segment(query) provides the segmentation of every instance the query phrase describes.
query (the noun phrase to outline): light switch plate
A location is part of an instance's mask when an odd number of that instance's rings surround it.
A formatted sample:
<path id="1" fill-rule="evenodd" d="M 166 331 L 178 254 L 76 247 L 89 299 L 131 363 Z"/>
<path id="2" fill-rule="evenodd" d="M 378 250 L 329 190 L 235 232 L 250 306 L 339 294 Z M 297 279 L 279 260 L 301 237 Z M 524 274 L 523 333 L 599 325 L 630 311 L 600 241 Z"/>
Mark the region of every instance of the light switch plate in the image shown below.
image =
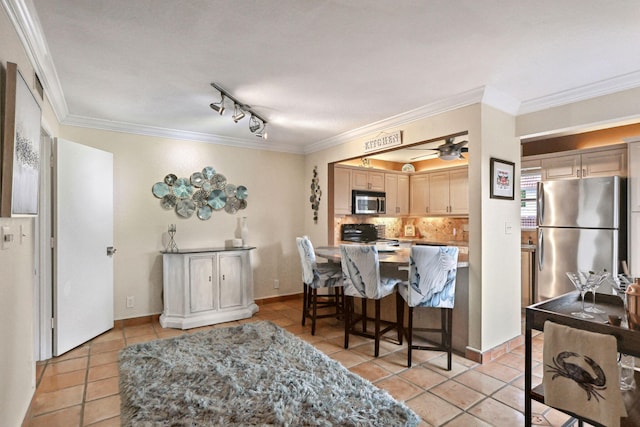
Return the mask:
<path id="1" fill-rule="evenodd" d="M 0 242 L 1 240 L 2 249 L 8 249 L 12 246 L 14 245 L 14 236 L 15 235 L 11 234 L 11 230 L 9 226 L 2 226 L 0 230 Z"/>
<path id="2" fill-rule="evenodd" d="M 509 235 L 512 234 L 513 228 L 511 222 L 505 222 L 505 235 Z"/>

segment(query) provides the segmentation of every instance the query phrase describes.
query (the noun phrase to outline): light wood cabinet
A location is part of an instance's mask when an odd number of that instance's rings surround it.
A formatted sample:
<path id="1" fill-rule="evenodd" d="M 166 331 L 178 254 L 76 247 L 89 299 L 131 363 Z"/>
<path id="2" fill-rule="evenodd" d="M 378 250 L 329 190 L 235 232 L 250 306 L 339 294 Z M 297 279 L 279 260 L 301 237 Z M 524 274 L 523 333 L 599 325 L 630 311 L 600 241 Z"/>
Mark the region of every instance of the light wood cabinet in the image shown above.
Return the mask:
<path id="1" fill-rule="evenodd" d="M 628 186 L 629 200 L 629 209 L 633 212 L 640 212 L 640 141 L 628 144 L 629 164 L 628 170 L 629 172 Z"/>
<path id="2" fill-rule="evenodd" d="M 627 176 L 627 150 L 623 148 L 619 149 L 611 149 L 588 151 L 581 153 L 565 155 L 555 155 L 551 157 L 541 159 L 542 173 L 542 180 L 578 179 L 590 177 L 611 176 L 617 175 L 622 176 Z"/>
<path id="3" fill-rule="evenodd" d="M 640 141 L 636 142 L 632 142 L 628 144 L 628 168 L 629 172 L 628 187 L 629 214 L 628 219 L 628 261 L 630 273 L 632 277 L 640 277 Z"/>
<path id="4" fill-rule="evenodd" d="M 385 174 L 381 172 L 362 170 L 353 169 L 352 172 L 351 185 L 351 189 L 384 192 L 385 190 Z"/>
<path id="5" fill-rule="evenodd" d="M 410 175 L 410 215 L 419 216 L 423 216 L 429 213 L 429 190 L 430 192 L 429 183 L 429 174 Z"/>
<path id="6" fill-rule="evenodd" d="M 250 261 L 250 248 L 228 250 L 223 248 L 192 251 L 183 251 L 175 253 L 163 253 L 163 312 L 159 319 L 162 327 L 186 329 L 247 318 L 257 312 L 258 308 L 253 299 L 253 282 Z"/>
<path id="7" fill-rule="evenodd" d="M 460 169 L 450 170 L 434 172 L 429 174 L 429 203 L 430 213 L 436 215 L 468 215 L 468 168 L 462 168 Z"/>
<path id="8" fill-rule="evenodd" d="M 334 215 L 347 215 L 351 214 L 352 210 L 351 206 L 352 202 L 351 191 L 351 169 L 336 166 L 334 169 Z"/>
<path id="9" fill-rule="evenodd" d="M 407 175 L 394 173 L 385 173 L 386 213 L 387 216 L 392 216 L 409 215 L 409 176 Z"/>
<path id="10" fill-rule="evenodd" d="M 532 273 L 532 252 L 526 251 L 521 251 L 521 307 L 524 308 L 532 304 L 533 303 L 532 296 L 532 286 L 533 282 Z"/>

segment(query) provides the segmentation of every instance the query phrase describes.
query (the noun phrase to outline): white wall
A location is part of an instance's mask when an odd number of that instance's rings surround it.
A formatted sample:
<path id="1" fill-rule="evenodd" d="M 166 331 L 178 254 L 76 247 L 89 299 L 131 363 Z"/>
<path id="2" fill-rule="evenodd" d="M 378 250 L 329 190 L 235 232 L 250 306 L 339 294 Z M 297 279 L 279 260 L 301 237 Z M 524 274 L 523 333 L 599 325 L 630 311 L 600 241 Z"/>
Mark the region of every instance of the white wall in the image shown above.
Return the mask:
<path id="1" fill-rule="evenodd" d="M 115 282 L 115 319 L 134 317 L 162 312 L 162 260 L 160 252 L 167 246 L 167 226 L 173 222 L 177 225 L 176 242 L 179 248 L 223 247 L 226 240 L 234 238 L 237 227 L 237 219 L 242 216 L 248 216 L 249 244 L 258 248 L 252 254 L 255 287 L 254 296 L 260 298 L 300 292 L 300 267 L 294 238 L 304 233 L 304 221 L 302 211 L 306 212 L 310 180 L 304 179 L 304 157 L 300 155 L 240 148 L 196 142 L 167 139 L 75 127 L 62 126 L 60 137 L 114 153 L 114 244 L 118 251 L 114 258 Z M 215 210 L 210 220 L 202 221 L 195 216 L 188 219 L 181 218 L 173 211 L 163 210 L 151 191 L 153 184 L 164 179 L 165 175 L 173 173 L 180 177 L 187 177 L 206 166 L 212 166 L 232 184 L 247 186 L 249 194 L 247 208 L 233 215 Z M 126 308 L 126 296 L 135 296 L 135 308 Z M 273 289 L 274 278 L 280 280 L 280 289 Z"/>

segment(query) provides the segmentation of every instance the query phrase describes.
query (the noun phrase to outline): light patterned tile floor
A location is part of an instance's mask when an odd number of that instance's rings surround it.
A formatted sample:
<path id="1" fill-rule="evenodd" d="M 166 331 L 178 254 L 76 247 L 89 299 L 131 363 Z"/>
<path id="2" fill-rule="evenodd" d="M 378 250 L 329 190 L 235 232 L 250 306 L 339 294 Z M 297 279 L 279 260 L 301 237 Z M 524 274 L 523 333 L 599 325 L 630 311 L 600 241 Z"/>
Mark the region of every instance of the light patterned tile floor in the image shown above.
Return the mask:
<path id="1" fill-rule="evenodd" d="M 452 371 L 445 371 L 446 358 L 442 353 L 427 351 L 414 351 L 412 369 L 406 368 L 406 345 L 398 346 L 389 341 L 381 342 L 380 358 L 374 358 L 372 340 L 352 335 L 348 351 L 343 348 L 344 336 L 341 324 L 331 319 L 319 320 L 315 337 L 310 334 L 310 320 L 305 327 L 301 327 L 301 299 L 261 305 L 260 311 L 250 319 L 183 331 L 162 328 L 157 321 L 113 329 L 60 357 L 37 363 L 37 387 L 34 399 L 31 419 L 24 422 L 26 426 L 68 427 L 91 426 L 120 426 L 120 397 L 118 387 L 117 355 L 119 350 L 130 344 L 256 321 L 269 320 L 283 327 L 306 341 L 353 372 L 365 378 L 404 402 L 422 418 L 421 426 L 522 426 L 524 422 L 523 408 L 524 402 L 524 347 L 519 347 L 490 363 L 479 365 L 454 354 Z M 566 415 L 538 403 L 533 402 L 534 424 L 545 426 L 561 426 L 569 419 Z M 542 337 L 534 339 L 534 383 L 540 383 Z"/>

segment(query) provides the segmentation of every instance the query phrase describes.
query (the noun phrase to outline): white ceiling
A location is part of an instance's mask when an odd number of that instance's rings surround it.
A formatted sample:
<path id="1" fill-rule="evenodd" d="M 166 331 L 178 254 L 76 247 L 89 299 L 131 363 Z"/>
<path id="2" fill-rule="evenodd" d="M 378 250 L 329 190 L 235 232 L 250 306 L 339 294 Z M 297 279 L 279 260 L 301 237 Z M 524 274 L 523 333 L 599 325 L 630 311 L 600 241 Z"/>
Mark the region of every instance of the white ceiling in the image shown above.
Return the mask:
<path id="1" fill-rule="evenodd" d="M 339 142 L 345 138 L 377 132 L 397 121 L 470 100 L 489 89 L 499 95 L 504 108 L 516 113 L 640 85 L 640 2 L 633 0 L 423 0 L 126 0 L 3 0 L 3 4 L 28 39 L 46 90 L 62 123 L 169 136 L 303 153 Z M 260 140 L 248 131 L 248 117 L 236 124 L 231 119 L 232 103 L 224 116 L 215 115 L 208 105 L 220 99 L 209 83 L 216 82 L 243 103 L 248 104 L 269 122 L 269 140 Z"/>

